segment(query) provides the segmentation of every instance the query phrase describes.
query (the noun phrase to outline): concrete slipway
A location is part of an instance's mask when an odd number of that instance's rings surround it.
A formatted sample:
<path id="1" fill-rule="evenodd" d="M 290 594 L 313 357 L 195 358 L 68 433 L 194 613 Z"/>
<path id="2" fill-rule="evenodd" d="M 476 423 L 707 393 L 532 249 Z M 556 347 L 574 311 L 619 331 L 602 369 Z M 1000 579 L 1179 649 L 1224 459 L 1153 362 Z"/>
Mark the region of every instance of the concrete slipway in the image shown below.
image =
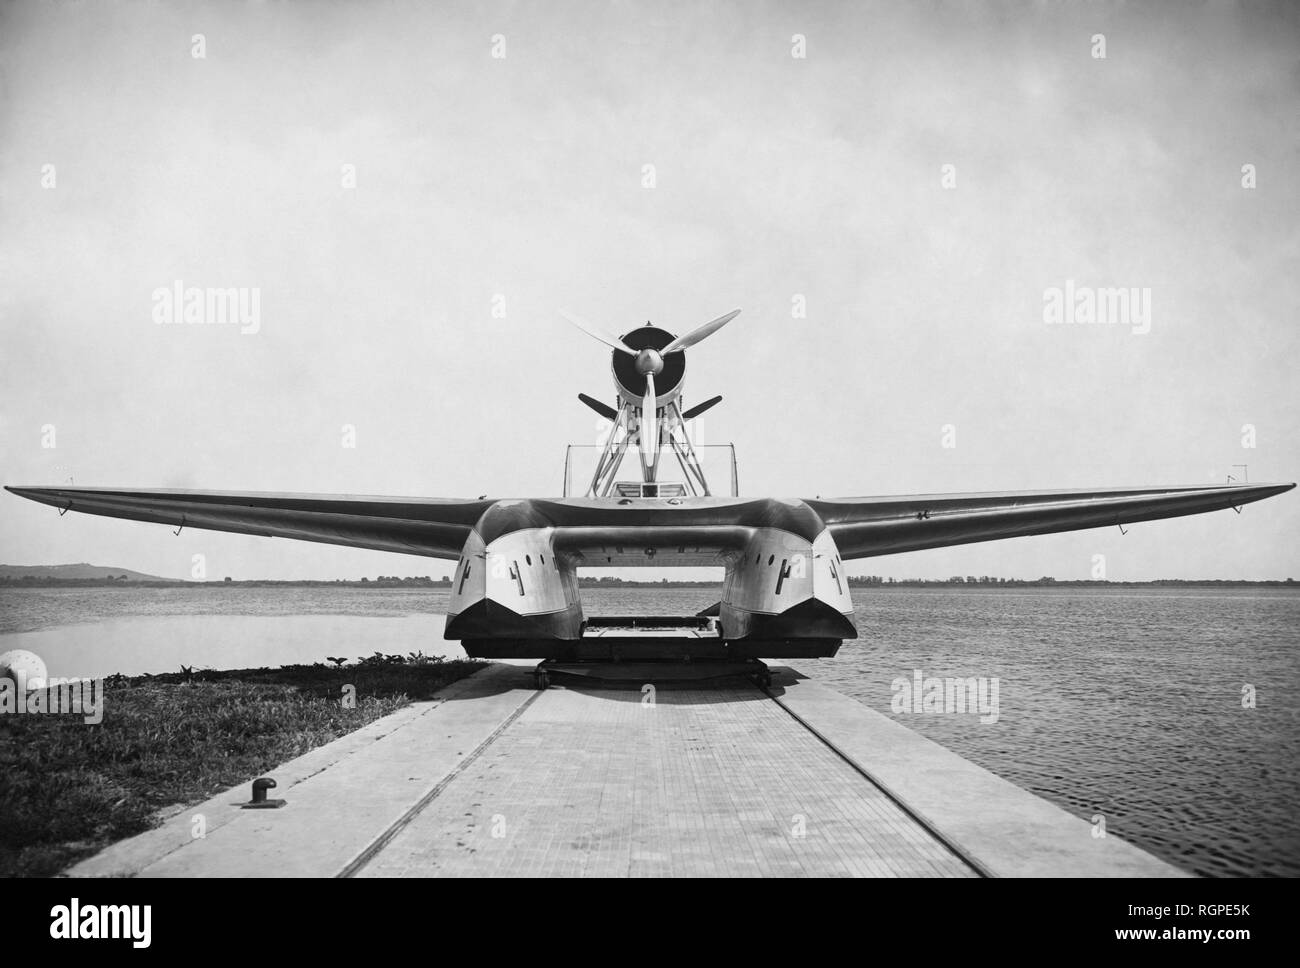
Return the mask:
<path id="1" fill-rule="evenodd" d="M 250 784 L 226 792 L 72 867 L 70 876 L 288 877 L 493 876 L 1184 876 L 1182 871 L 1113 836 L 1095 838 L 1089 824 L 857 702 L 784 667 L 774 667 L 770 689 L 742 680 L 658 684 L 652 698 L 635 682 L 620 686 L 573 679 L 539 692 L 526 666 L 493 665 L 448 687 L 433 700 L 415 704 L 273 770 L 282 809 L 244 811 Z"/>

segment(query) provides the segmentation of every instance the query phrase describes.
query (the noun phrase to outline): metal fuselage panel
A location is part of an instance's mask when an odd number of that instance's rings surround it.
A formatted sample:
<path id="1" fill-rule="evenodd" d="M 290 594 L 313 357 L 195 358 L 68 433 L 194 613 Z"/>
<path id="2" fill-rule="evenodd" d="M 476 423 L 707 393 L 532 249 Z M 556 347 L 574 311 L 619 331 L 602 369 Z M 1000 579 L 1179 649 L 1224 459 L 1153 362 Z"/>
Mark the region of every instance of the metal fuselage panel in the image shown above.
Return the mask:
<path id="1" fill-rule="evenodd" d="M 581 637 L 582 613 L 575 568 L 554 551 L 552 528 L 527 528 L 502 534 L 487 545 L 476 530 L 468 539 L 454 574 L 445 637 L 456 639 L 524 635 L 564 639 Z"/>
<path id="2" fill-rule="evenodd" d="M 719 616 L 724 636 L 739 638 L 755 636 L 770 638 L 812 637 L 856 638 L 851 597 L 842 561 L 829 530 L 822 531 L 812 542 L 794 533 L 775 528 L 756 529 L 743 553 L 728 566 Z"/>

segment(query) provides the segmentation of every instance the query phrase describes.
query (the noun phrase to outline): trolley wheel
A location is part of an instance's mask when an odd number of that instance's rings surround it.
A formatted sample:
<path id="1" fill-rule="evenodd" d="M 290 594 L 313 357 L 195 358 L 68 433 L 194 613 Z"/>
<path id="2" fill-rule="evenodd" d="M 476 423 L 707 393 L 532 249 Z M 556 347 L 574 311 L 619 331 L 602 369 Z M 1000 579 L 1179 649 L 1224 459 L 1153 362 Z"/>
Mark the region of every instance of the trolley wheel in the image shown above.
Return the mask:
<path id="1" fill-rule="evenodd" d="M 770 672 L 765 671 L 756 674 L 756 682 L 759 688 L 766 689 L 770 687 L 772 683 L 772 677 Z"/>
<path id="2" fill-rule="evenodd" d="M 534 673 L 535 685 L 538 690 L 546 690 L 549 686 L 549 676 L 547 672 L 543 670 L 539 670 Z"/>

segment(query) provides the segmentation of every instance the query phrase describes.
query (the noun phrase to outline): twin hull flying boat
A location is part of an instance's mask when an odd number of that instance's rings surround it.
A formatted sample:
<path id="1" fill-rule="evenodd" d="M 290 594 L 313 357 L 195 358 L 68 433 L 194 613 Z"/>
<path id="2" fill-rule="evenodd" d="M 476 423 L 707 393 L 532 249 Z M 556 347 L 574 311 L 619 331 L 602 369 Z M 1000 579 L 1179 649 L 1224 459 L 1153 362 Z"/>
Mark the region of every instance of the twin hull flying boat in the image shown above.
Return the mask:
<path id="1" fill-rule="evenodd" d="M 579 393 L 579 398 L 613 425 L 584 495 L 565 497 L 550 499 L 444 499 L 71 487 L 7 487 L 19 496 L 66 510 L 192 528 L 295 539 L 456 560 L 445 637 L 460 640 L 471 657 L 573 660 L 616 658 L 765 658 L 834 656 L 843 639 L 857 637 L 845 562 L 863 558 L 975 542 L 1125 524 L 1232 508 L 1290 490 L 1294 483 L 807 499 L 751 498 L 714 494 L 687 430 L 687 422 L 717 403 L 720 396 L 681 410 L 687 349 L 724 327 L 739 309 L 679 337 L 649 324 L 618 336 L 573 315 L 565 318 L 612 348 L 615 407 Z M 610 639 L 598 633 L 608 622 L 584 619 L 577 574 L 579 567 L 724 566 L 722 600 L 701 616 L 681 618 L 696 635 Z M 630 452 L 640 469 L 632 481 L 619 478 Z M 674 481 L 660 472 L 674 464 L 682 474 Z"/>

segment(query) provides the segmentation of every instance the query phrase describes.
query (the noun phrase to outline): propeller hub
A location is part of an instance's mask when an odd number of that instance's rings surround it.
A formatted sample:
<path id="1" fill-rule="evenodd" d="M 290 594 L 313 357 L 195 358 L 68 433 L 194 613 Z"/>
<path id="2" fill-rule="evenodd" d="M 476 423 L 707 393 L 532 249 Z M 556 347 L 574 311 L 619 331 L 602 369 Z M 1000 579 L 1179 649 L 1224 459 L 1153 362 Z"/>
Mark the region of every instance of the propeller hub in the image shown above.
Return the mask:
<path id="1" fill-rule="evenodd" d="M 635 367 L 638 374 L 644 375 L 653 373 L 657 375 L 663 371 L 664 363 L 662 355 L 656 350 L 647 348 L 639 350 L 636 356 Z"/>

